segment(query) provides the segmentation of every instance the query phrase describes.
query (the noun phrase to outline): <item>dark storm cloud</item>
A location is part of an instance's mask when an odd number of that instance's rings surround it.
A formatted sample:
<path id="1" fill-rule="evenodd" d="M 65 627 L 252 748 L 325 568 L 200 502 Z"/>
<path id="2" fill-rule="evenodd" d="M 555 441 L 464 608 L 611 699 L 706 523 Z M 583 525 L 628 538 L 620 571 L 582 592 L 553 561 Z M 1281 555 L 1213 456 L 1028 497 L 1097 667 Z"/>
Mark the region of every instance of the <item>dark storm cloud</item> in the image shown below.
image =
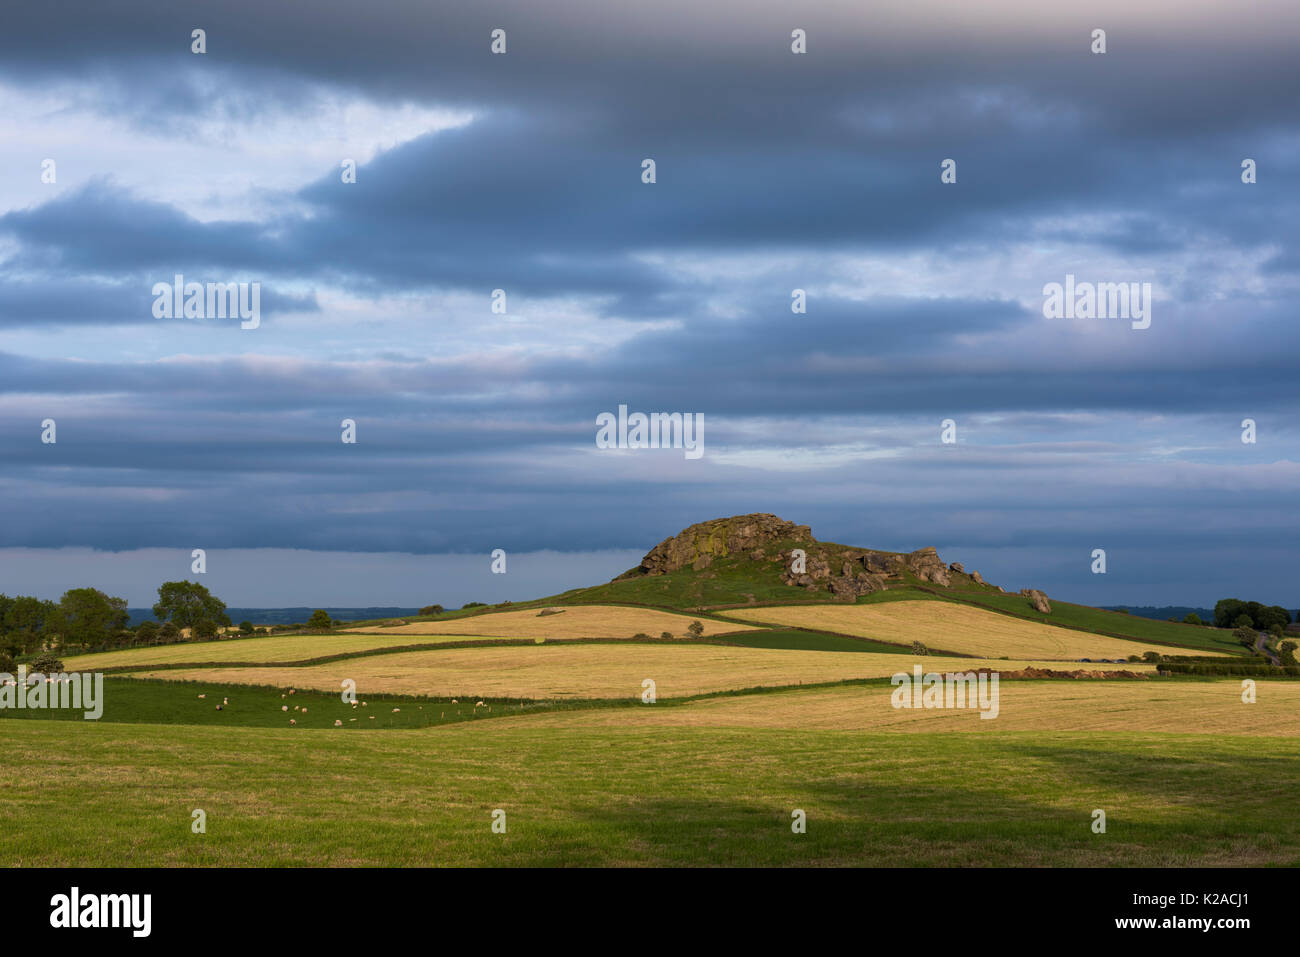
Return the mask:
<path id="1" fill-rule="evenodd" d="M 319 309 L 308 288 L 338 287 L 360 298 L 442 289 L 572 301 L 605 318 L 674 320 L 616 343 L 502 359 L 491 352 L 405 357 L 385 338 L 366 361 L 338 361 L 305 335 L 302 359 L 258 355 L 256 339 L 221 340 L 234 354 L 138 360 L 131 342 L 91 362 L 25 355 L 0 343 L 0 545 L 195 546 L 435 551 L 646 546 L 692 521 L 751 510 L 781 512 L 829 538 L 899 549 L 929 544 L 978 556 L 991 580 L 1084 589 L 1072 563 L 1103 538 L 1129 568 L 1164 557 L 1160 581 L 1184 581 L 1245 536 L 1273 567 L 1296 531 L 1296 372 L 1300 349 L 1293 302 L 1300 162 L 1294 152 L 1297 12 L 1281 2 L 1241 11 L 1110 4 L 1076 16 L 1039 3 L 927 7 L 891 14 L 846 1 L 797 10 L 744 3 L 271 3 L 243 0 L 200 6 L 155 2 L 17 5 L 0 32 L 0 77 L 22 89 L 66 88 L 75 102 L 152 132 L 186 137 L 201 117 L 218 117 L 254 140 L 277 109 L 308 114 L 329 95 L 473 111 L 468 125 L 419 137 L 373 157 L 347 187 L 329 166 L 305 187 L 267 196 L 261 219 L 203 219 L 107 178 L 0 217 L 0 329 L 29 336 L 56 326 L 148 322 L 152 281 L 262 279 L 267 312 Z M 1166 297 L 1149 335 L 1051 336 L 1032 305 L 1042 285 L 1095 260 L 1153 269 Z M 701 468 L 667 452 L 636 460 L 594 453 L 594 416 L 623 402 L 645 410 L 703 411 L 711 453 Z M 1059 269 L 987 295 L 885 285 L 874 259 L 915 254 L 930 274 L 1015 267 L 996 258 L 1021 243 L 1060 250 Z M 840 295 L 837 256 L 861 260 L 866 299 Z M 953 415 L 975 436 L 957 451 L 936 448 L 937 421 Z M 1265 444 L 1246 449 L 1233 434 L 1245 414 L 1261 418 Z M 865 435 L 859 460 L 818 462 L 818 454 Z M 1111 53 L 1090 57 L 1085 41 L 1100 16 L 1110 32 Z M 1081 439 L 1059 413 L 1085 412 L 1106 424 Z M 734 280 L 711 257 L 738 257 L 761 266 Z M 488 30 L 508 28 L 510 54 L 490 56 Z M 1243 186 L 1238 165 L 1248 155 L 1260 161 L 1259 184 Z M 809 30 L 810 54 L 789 54 L 791 27 Z M 790 314 L 791 288 L 810 289 L 809 314 Z M 360 444 L 338 442 L 341 418 L 358 419 Z M 939 184 L 939 160 L 958 159 L 958 185 Z M 60 442 L 41 445 L 38 424 L 56 416 Z M 208 31 L 208 54 L 188 52 L 193 27 Z M 644 157 L 658 161 L 658 183 L 639 182 Z"/>

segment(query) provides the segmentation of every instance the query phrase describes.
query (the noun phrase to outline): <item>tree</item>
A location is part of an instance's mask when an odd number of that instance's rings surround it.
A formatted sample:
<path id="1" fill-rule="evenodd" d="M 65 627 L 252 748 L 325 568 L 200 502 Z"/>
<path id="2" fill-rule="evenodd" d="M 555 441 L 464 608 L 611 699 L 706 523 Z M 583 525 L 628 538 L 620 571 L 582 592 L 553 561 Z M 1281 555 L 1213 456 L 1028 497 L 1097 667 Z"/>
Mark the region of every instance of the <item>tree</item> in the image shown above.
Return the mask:
<path id="1" fill-rule="evenodd" d="M 1148 651 L 1143 654 L 1142 658 L 1144 662 L 1153 663 L 1159 663 L 1162 659 L 1161 655 L 1157 652 L 1153 651 Z"/>
<path id="2" fill-rule="evenodd" d="M 662 640 L 672 640 L 674 637 L 672 633 L 668 631 L 663 631 L 660 636 Z"/>
<path id="3" fill-rule="evenodd" d="M 173 623 L 168 621 L 159 626 L 158 636 L 162 641 L 171 642 L 178 640 L 181 634 L 179 628 Z"/>
<path id="4" fill-rule="evenodd" d="M 702 637 L 704 632 L 704 625 L 698 620 L 694 620 L 688 625 L 687 630 L 691 637 L 697 639 Z"/>
<path id="5" fill-rule="evenodd" d="M 1253 649 L 1257 640 L 1257 634 L 1253 629 L 1247 626 L 1238 626 L 1232 633 L 1234 638 L 1245 647 L 1249 649 Z"/>
<path id="6" fill-rule="evenodd" d="M 111 597 L 96 589 L 87 587 L 67 590 L 59 602 L 60 629 L 65 643 L 85 647 L 91 647 L 105 643 L 126 626 L 129 619 L 126 600 L 118 597 Z"/>
<path id="7" fill-rule="evenodd" d="M 191 638 L 197 640 L 209 640 L 217 637 L 218 631 L 218 624 L 211 619 L 204 617 L 195 621 L 191 627 Z"/>
<path id="8" fill-rule="evenodd" d="M 1216 603 L 1214 611 L 1214 622 L 1216 626 L 1222 628 L 1235 627 L 1235 622 L 1238 617 L 1245 609 L 1245 603 L 1235 598 L 1221 599 Z"/>
<path id="9" fill-rule="evenodd" d="M 200 619 L 206 619 L 216 625 L 230 625 L 225 603 L 210 594 L 207 588 L 196 582 L 179 581 L 165 583 L 158 588 L 159 600 L 153 607 L 153 614 L 161 621 L 169 621 L 179 628 L 193 627 Z"/>
<path id="10" fill-rule="evenodd" d="M 6 643 L 10 646 L 16 645 L 21 652 L 31 652 L 39 650 L 49 638 L 58 633 L 59 617 L 58 607 L 54 602 L 29 596 L 16 596 L 5 601 L 3 625 L 0 629 L 6 637 Z"/>
<path id="11" fill-rule="evenodd" d="M 1199 615 L 1194 612 L 1187 614 L 1184 618 L 1182 622 L 1193 625 L 1202 625 L 1203 622 Z"/>
<path id="12" fill-rule="evenodd" d="M 1242 617 L 1250 619 L 1243 624 L 1258 630 L 1268 630 L 1272 624 L 1279 624 L 1285 627 L 1291 620 L 1290 612 L 1280 606 L 1266 606 L 1254 601 L 1244 602 L 1237 599 L 1223 599 L 1215 604 L 1215 624 L 1219 627 L 1242 627 Z"/>
<path id="13" fill-rule="evenodd" d="M 1296 663 L 1295 652 L 1297 648 L 1296 642 L 1288 640 L 1281 643 L 1278 649 L 1280 664 L 1294 666 Z"/>
<path id="14" fill-rule="evenodd" d="M 307 627 L 316 630 L 329 630 L 332 625 L 331 619 L 327 612 L 322 609 L 316 609 L 307 621 Z"/>
<path id="15" fill-rule="evenodd" d="M 1268 627 L 1268 633 L 1277 638 L 1281 638 L 1284 633 L 1284 627 L 1280 624 L 1274 623 Z"/>
<path id="16" fill-rule="evenodd" d="M 255 632 L 255 626 L 249 621 L 245 620 L 238 625 L 241 634 L 250 635 Z"/>
<path id="17" fill-rule="evenodd" d="M 430 616 L 442 614 L 445 609 L 439 604 L 433 604 L 422 608 L 417 612 L 421 616 Z"/>
<path id="18" fill-rule="evenodd" d="M 146 620 L 137 627 L 135 634 L 136 642 L 142 644 L 149 644 L 154 642 L 158 639 L 160 629 L 157 622 L 150 620 Z"/>
<path id="19" fill-rule="evenodd" d="M 1274 624 L 1284 629 L 1286 625 L 1290 623 L 1290 615 L 1288 611 L 1280 606 L 1269 606 L 1260 609 L 1258 613 L 1253 616 L 1253 624 L 1257 629 L 1266 630 L 1271 630 Z"/>

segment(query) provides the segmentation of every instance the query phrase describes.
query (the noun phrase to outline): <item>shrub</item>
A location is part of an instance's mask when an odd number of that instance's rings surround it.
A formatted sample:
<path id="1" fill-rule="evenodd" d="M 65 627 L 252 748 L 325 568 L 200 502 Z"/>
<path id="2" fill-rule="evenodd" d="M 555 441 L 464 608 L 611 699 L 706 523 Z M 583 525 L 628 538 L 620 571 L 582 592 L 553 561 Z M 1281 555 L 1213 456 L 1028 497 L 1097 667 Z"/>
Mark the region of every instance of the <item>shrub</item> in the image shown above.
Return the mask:
<path id="1" fill-rule="evenodd" d="M 327 630 L 331 628 L 332 622 L 327 612 L 322 609 L 316 609 L 307 621 L 307 627 L 314 630 Z"/>
<path id="2" fill-rule="evenodd" d="M 29 664 L 29 671 L 44 674 L 57 674 L 65 671 L 65 667 L 62 661 L 52 653 L 43 653 L 34 658 Z"/>
<path id="3" fill-rule="evenodd" d="M 647 633 L 641 632 L 637 632 L 633 637 L 634 639 L 643 640 L 649 640 L 652 638 Z"/>
<path id="4" fill-rule="evenodd" d="M 916 655 L 927 655 L 929 654 L 927 646 L 922 642 L 918 640 L 912 642 L 911 649 L 912 653 Z"/>
<path id="5" fill-rule="evenodd" d="M 445 609 L 439 604 L 433 604 L 422 608 L 417 612 L 421 616 L 430 616 L 442 614 Z"/>
<path id="6" fill-rule="evenodd" d="M 1147 651 L 1142 656 L 1142 661 L 1150 663 L 1159 663 L 1162 659 L 1160 653 L 1153 651 Z"/>
<path id="7" fill-rule="evenodd" d="M 675 637 L 671 632 L 667 631 L 662 631 L 660 638 L 666 640 L 671 640 Z"/>
<path id="8" fill-rule="evenodd" d="M 1253 649 L 1257 639 L 1256 633 L 1250 626 L 1237 626 L 1232 633 L 1234 638 L 1246 648 Z"/>
<path id="9" fill-rule="evenodd" d="M 687 630 L 692 638 L 701 638 L 704 632 L 704 625 L 698 620 L 694 620 L 688 625 Z"/>
<path id="10" fill-rule="evenodd" d="M 13 657 L 6 653 L 0 653 L 0 673 L 11 675 L 16 673 L 17 668 Z"/>
<path id="11" fill-rule="evenodd" d="M 1199 615 L 1193 612 L 1188 614 L 1184 618 L 1182 622 L 1193 625 L 1202 625 L 1203 622 Z"/>

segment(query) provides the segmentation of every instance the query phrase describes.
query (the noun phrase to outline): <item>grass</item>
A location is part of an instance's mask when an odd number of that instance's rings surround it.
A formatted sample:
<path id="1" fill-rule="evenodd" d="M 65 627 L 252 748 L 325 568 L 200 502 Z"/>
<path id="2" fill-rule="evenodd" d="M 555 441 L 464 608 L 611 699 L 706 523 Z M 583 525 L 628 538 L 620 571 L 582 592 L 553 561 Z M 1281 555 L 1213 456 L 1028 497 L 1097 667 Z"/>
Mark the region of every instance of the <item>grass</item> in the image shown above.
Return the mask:
<path id="1" fill-rule="evenodd" d="M 953 602 L 907 601 L 862 605 L 832 604 L 736 610 L 730 614 L 738 619 L 856 635 L 906 645 L 919 640 L 933 650 L 988 657 L 1009 656 L 1025 659 L 1076 661 L 1082 658 L 1123 658 L 1148 651 L 1169 652 L 1169 647 L 1097 635 L 1086 632 L 1012 618 L 994 612 Z"/>
<path id="2" fill-rule="evenodd" d="M 1300 682 L 1259 682 L 1256 704 L 1243 704 L 1240 680 L 1050 680 L 1005 680 L 1000 682 L 998 718 L 982 720 L 976 710 L 938 709 L 894 709 L 891 703 L 892 685 L 881 683 L 784 690 L 756 696 L 725 695 L 692 700 L 671 708 L 645 707 L 622 711 L 541 714 L 529 718 L 529 727 L 728 727 L 886 732 L 911 734 L 941 733 L 978 733 L 987 737 L 1022 732 L 1137 732 L 1150 735 L 1188 734 L 1270 736 L 1300 736 Z"/>
<path id="3" fill-rule="evenodd" d="M 719 621 L 711 617 L 696 618 L 659 610 L 635 607 L 599 605 L 567 606 L 561 614 L 541 616 L 536 609 L 498 611 L 488 614 L 449 620 L 426 620 L 396 627 L 368 626 L 351 629 L 359 633 L 394 635 L 431 635 L 446 634 L 528 638 L 631 638 L 639 632 L 657 638 L 665 631 L 684 638 L 691 623 L 699 619 L 706 636 L 753 630 L 752 625 Z"/>
<path id="4" fill-rule="evenodd" d="M 897 645 L 868 639 L 806 630 L 788 629 L 769 629 L 729 634 L 717 640 L 730 644 L 754 648 L 766 648 L 866 653 L 900 654 L 909 651 Z"/>
<path id="5" fill-rule="evenodd" d="M 62 659 L 70 670 L 87 671 L 181 663 L 259 662 L 292 662 L 321 657 L 389 649 L 417 644 L 432 644 L 446 639 L 405 636 L 390 638 L 343 635 L 292 635 L 182 643 L 67 656 Z"/>
<path id="6" fill-rule="evenodd" d="M 297 721 L 296 730 L 321 729 L 339 730 L 420 728 L 511 714 L 526 713 L 550 706 L 543 703 L 499 700 L 484 701 L 486 707 L 476 708 L 477 697 L 460 696 L 454 705 L 451 701 L 388 695 L 358 696 L 358 708 L 342 701 L 341 691 L 316 691 L 287 685 L 282 687 L 254 686 L 206 682 L 143 680 L 121 677 L 105 677 L 104 710 L 99 722 L 129 724 L 171 724 L 228 727 L 290 728 L 289 719 Z M 17 710 L 0 710 L 0 720 L 23 721 L 53 720 L 86 723 L 83 711 L 59 709 Z M 344 722 L 340 729 L 333 728 L 335 719 Z M 308 708 L 306 715 L 294 708 Z"/>
<path id="7" fill-rule="evenodd" d="M 968 589 L 953 589 L 945 593 L 949 598 L 976 603 L 993 610 L 1065 627 L 1076 628 L 1101 634 L 1115 635 L 1161 644 L 1208 650 L 1217 654 L 1240 655 L 1245 653 L 1228 630 L 1163 621 L 1050 599 L 1052 613 L 1048 615 L 1037 612 L 1023 596 L 1006 594 L 976 587 Z"/>
<path id="8" fill-rule="evenodd" d="M 6 773 L 0 779 L 6 827 L 0 829 L 0 864 L 8 866 L 672 865 L 1085 866 L 1294 865 L 1300 862 L 1300 818 L 1279 811 L 1300 788 L 1300 741 L 1290 738 L 1038 732 L 993 735 L 911 734 L 902 747 L 897 734 L 815 729 L 541 726 L 511 719 L 470 722 L 425 731 L 340 734 L 325 730 L 111 725 L 82 722 L 16 721 L 6 727 Z M 207 813 L 207 834 L 190 833 L 191 812 L 200 807 Z M 1108 833 L 1091 833 L 1092 809 L 1107 810 Z M 498 807 L 507 814 L 507 833 L 491 833 L 491 814 Z M 791 811 L 807 811 L 807 834 L 791 833 Z"/>
<path id="9" fill-rule="evenodd" d="M 346 678 L 355 680 L 359 693 L 446 696 L 470 694 L 480 697 L 551 699 L 599 699 L 640 698 L 644 679 L 653 679 L 660 699 L 761 686 L 781 686 L 889 676 L 919 663 L 927 670 L 968 670 L 982 666 L 1006 670 L 1049 665 L 1040 661 L 941 657 L 734 647 L 684 643 L 676 644 L 612 643 L 440 649 L 371 656 L 303 667 L 211 668 L 139 672 L 136 676 L 219 683 L 288 686 L 335 691 Z"/>

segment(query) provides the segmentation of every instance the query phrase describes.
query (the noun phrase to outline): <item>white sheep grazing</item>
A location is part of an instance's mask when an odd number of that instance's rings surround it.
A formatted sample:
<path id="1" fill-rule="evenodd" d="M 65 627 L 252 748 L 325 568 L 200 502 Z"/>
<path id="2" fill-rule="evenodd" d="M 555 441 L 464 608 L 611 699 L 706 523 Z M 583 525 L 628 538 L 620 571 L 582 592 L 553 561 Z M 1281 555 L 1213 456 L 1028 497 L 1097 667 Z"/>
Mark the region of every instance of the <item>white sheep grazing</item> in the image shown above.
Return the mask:
<path id="1" fill-rule="evenodd" d="M 341 727 L 343 723 L 341 720 L 336 719 L 334 723 L 335 728 L 336 727 Z"/>
<path id="2" fill-rule="evenodd" d="M 395 708 L 391 709 L 393 713 L 398 713 L 400 712 L 400 708 Z"/>
<path id="3" fill-rule="evenodd" d="M 207 695 L 203 694 L 199 694 L 198 697 L 200 699 L 205 699 Z"/>
<path id="4" fill-rule="evenodd" d="M 296 725 L 296 719 L 290 719 L 290 725 Z"/>
<path id="5" fill-rule="evenodd" d="M 282 712 L 287 712 L 288 710 L 288 706 L 286 705 L 282 705 Z"/>

